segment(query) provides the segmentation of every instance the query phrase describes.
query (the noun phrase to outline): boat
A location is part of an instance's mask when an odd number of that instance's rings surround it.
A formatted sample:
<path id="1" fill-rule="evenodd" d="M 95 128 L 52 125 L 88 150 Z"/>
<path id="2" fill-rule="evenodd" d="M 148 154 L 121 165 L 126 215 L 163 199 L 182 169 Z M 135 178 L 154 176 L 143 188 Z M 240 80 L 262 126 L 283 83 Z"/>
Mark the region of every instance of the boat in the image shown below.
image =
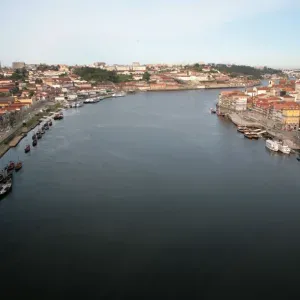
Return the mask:
<path id="1" fill-rule="evenodd" d="M 123 97 L 127 94 L 124 92 L 118 92 L 120 93 L 116 93 L 111 96 L 115 97 Z"/>
<path id="2" fill-rule="evenodd" d="M 36 139 L 32 141 L 32 145 L 34 148 L 37 144 L 37 139 Z"/>
<path id="3" fill-rule="evenodd" d="M 25 153 L 31 152 L 30 151 L 30 145 L 26 145 L 25 150 L 24 148 Z"/>
<path id="4" fill-rule="evenodd" d="M 46 133 L 45 132 L 44 128 L 42 126 L 41 133 L 42 134 Z"/>
<path id="5" fill-rule="evenodd" d="M 48 123 L 45 123 L 43 127 L 44 130 L 49 130 L 49 128 Z"/>
<path id="6" fill-rule="evenodd" d="M 7 166 L 7 168 L 6 168 L 8 172 L 14 170 L 15 167 L 15 163 L 12 161 L 11 160 Z"/>
<path id="7" fill-rule="evenodd" d="M 32 140 L 35 140 L 37 138 L 36 134 L 33 134 L 32 136 Z"/>
<path id="8" fill-rule="evenodd" d="M 291 150 L 291 148 L 283 143 L 284 142 L 278 142 L 278 150 L 283 153 L 286 154 L 290 154 Z"/>
<path id="9" fill-rule="evenodd" d="M 42 138 L 42 134 L 39 130 L 39 132 L 37 132 L 37 139 L 41 139 Z"/>
<path id="10" fill-rule="evenodd" d="M 275 141 L 268 139 L 266 141 L 266 147 L 272 151 L 278 151 L 279 147 L 278 148 L 278 143 Z"/>
<path id="11" fill-rule="evenodd" d="M 244 133 L 249 130 L 246 126 L 238 126 L 237 131 L 241 133 Z"/>
<path id="12" fill-rule="evenodd" d="M 52 126 L 52 122 L 51 118 L 48 122 L 48 125 L 51 126 Z"/>
<path id="13" fill-rule="evenodd" d="M 12 179 L 12 174 L 7 175 L 6 173 L 6 175 L 2 181 L 0 185 L 0 199 L 1 199 L 7 195 L 12 189 L 13 182 Z"/>
<path id="14" fill-rule="evenodd" d="M 210 109 L 211 113 L 215 114 L 216 112 L 216 110 L 212 108 Z"/>
<path id="15" fill-rule="evenodd" d="M 245 132 L 244 134 L 244 138 L 245 137 L 249 139 L 256 139 L 256 141 L 259 137 L 256 133 L 250 132 Z"/>
<path id="16" fill-rule="evenodd" d="M 15 171 L 18 172 L 22 167 L 22 162 L 20 161 L 16 163 L 15 167 Z"/>
<path id="17" fill-rule="evenodd" d="M 59 120 L 63 119 L 63 114 L 62 113 L 58 113 L 54 115 L 53 119 L 55 120 Z"/>
<path id="18" fill-rule="evenodd" d="M 297 157 L 297 160 L 300 161 L 300 157 Z"/>

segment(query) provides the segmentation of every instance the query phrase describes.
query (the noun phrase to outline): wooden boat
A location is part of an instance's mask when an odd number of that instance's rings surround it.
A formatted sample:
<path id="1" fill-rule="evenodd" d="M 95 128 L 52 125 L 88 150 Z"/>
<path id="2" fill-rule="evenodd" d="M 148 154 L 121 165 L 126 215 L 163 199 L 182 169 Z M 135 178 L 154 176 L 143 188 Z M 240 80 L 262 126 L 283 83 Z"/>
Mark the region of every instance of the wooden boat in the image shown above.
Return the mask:
<path id="1" fill-rule="evenodd" d="M 249 130 L 247 127 L 243 126 L 238 126 L 237 131 L 241 133 L 244 133 Z"/>
<path id="2" fill-rule="evenodd" d="M 54 115 L 54 120 L 60 120 L 64 118 L 62 117 L 64 117 L 62 112 L 58 113 Z"/>
<path id="3" fill-rule="evenodd" d="M 30 145 L 26 145 L 25 150 L 24 148 L 25 153 L 31 152 L 30 151 Z"/>
<path id="4" fill-rule="evenodd" d="M 249 132 L 245 132 L 244 134 L 244 138 L 245 137 L 249 139 L 256 139 L 256 141 L 259 137 L 257 134 Z"/>
<path id="5" fill-rule="evenodd" d="M 300 157 L 297 157 L 297 160 L 300 161 Z"/>
<path id="6" fill-rule="evenodd" d="M 35 140 L 37 137 L 37 135 L 35 134 L 32 135 L 32 140 Z"/>
<path id="7" fill-rule="evenodd" d="M 22 162 L 20 161 L 16 163 L 15 167 L 15 171 L 18 172 L 22 167 Z"/>
<path id="8" fill-rule="evenodd" d="M 12 161 L 10 161 L 9 164 L 8 164 L 6 169 L 8 170 L 6 171 L 10 171 L 14 170 L 15 167 L 15 163 Z"/>
<path id="9" fill-rule="evenodd" d="M 37 139 L 36 139 L 32 141 L 32 145 L 34 148 L 37 144 Z"/>
<path id="10" fill-rule="evenodd" d="M 51 126 L 52 126 L 52 122 L 51 118 L 48 122 L 48 125 Z"/>

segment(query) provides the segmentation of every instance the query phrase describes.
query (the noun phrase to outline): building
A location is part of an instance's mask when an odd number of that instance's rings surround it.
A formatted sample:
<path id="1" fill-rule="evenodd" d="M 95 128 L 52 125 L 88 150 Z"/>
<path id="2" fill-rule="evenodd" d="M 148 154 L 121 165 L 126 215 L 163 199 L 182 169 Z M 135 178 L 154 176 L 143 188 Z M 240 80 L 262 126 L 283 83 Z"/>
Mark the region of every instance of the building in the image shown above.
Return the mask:
<path id="1" fill-rule="evenodd" d="M 12 67 L 15 71 L 17 69 L 21 69 L 25 67 L 25 62 L 14 62 L 12 63 Z"/>
<path id="2" fill-rule="evenodd" d="M 288 130 L 298 130 L 299 126 L 300 116 L 300 105 L 294 102 L 286 102 L 284 103 L 273 103 L 272 108 L 273 115 L 275 115 L 276 113 L 277 119 L 281 124 L 283 129 Z"/>
<path id="3" fill-rule="evenodd" d="M 116 70 L 116 71 L 120 72 L 129 71 L 130 70 L 130 66 L 124 65 L 117 65 L 115 66 Z"/>
<path id="4" fill-rule="evenodd" d="M 294 97 L 290 95 L 284 95 L 280 97 L 282 101 L 295 101 L 295 97 Z"/>
<path id="5" fill-rule="evenodd" d="M 132 65 L 132 71 L 136 71 L 145 72 L 146 70 L 146 66 L 134 65 Z"/>
<path id="6" fill-rule="evenodd" d="M 222 91 L 219 96 L 219 99 L 218 104 L 220 108 L 223 108 L 235 111 L 243 111 L 247 109 L 247 103 L 248 95 L 240 91 L 236 90 L 233 90 L 229 91 Z"/>

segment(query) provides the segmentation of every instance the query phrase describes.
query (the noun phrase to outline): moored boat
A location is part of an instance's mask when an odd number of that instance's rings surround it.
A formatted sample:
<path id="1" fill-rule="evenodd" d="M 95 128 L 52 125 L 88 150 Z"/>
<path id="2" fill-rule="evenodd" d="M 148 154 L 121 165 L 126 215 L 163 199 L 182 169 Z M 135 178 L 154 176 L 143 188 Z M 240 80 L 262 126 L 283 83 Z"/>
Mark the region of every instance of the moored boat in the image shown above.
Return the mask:
<path id="1" fill-rule="evenodd" d="M 212 114 L 215 114 L 216 112 L 216 110 L 212 108 L 210 110 Z"/>
<path id="2" fill-rule="evenodd" d="M 35 140 L 37 137 L 35 133 L 32 135 L 32 140 Z"/>
<path id="3" fill-rule="evenodd" d="M 37 144 L 37 139 L 36 139 L 32 141 L 32 145 L 34 148 Z"/>
<path id="4" fill-rule="evenodd" d="M 249 130 L 246 126 L 238 126 L 237 131 L 241 133 L 244 133 Z"/>
<path id="5" fill-rule="evenodd" d="M 15 171 L 18 172 L 22 167 L 22 162 L 20 161 L 18 161 L 15 166 Z"/>
<path id="6" fill-rule="evenodd" d="M 267 140 L 266 141 L 266 147 L 272 151 L 278 152 L 277 151 L 279 150 L 278 143 L 275 141 L 269 139 Z"/>
<path id="7" fill-rule="evenodd" d="M 31 152 L 30 151 L 30 145 L 26 145 L 25 150 L 24 148 L 25 153 Z"/>
<path id="8" fill-rule="evenodd" d="M 6 168 L 8 172 L 13 170 L 15 167 L 15 163 L 12 161 L 10 161 Z"/>
<path id="9" fill-rule="evenodd" d="M 64 117 L 62 112 L 55 114 L 53 118 L 55 120 L 60 120 L 64 118 L 62 117 Z"/>
<path id="10" fill-rule="evenodd" d="M 278 150 L 283 153 L 286 154 L 290 154 L 291 150 L 291 148 L 283 143 L 284 142 L 278 142 Z"/>
<path id="11" fill-rule="evenodd" d="M 48 125 L 51 126 L 52 126 L 52 122 L 51 118 L 48 122 Z"/>
<path id="12" fill-rule="evenodd" d="M 251 132 L 245 132 L 244 134 L 244 138 L 245 137 L 249 139 L 256 139 L 256 140 L 260 137 L 256 134 Z"/>

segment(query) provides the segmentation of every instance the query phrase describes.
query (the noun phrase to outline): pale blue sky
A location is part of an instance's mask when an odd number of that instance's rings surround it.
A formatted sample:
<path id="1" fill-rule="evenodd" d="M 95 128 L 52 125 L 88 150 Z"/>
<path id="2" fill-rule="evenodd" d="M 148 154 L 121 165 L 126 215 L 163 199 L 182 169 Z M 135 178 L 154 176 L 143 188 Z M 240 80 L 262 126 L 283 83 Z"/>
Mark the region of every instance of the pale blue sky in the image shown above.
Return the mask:
<path id="1" fill-rule="evenodd" d="M 96 0 L 13 0 L 1 0 L 1 28 L 0 61 L 7 65 L 14 61 L 24 61 L 28 63 L 51 63 L 88 64 L 97 61 L 103 61 L 109 64 L 118 63 L 129 63 L 136 61 L 143 63 L 186 63 L 199 61 L 233 63 L 255 65 L 267 65 L 275 67 L 300 67 L 300 0 L 168 0 L 151 0 L 147 1 L 129 0 L 112 0 L 108 1 Z"/>

